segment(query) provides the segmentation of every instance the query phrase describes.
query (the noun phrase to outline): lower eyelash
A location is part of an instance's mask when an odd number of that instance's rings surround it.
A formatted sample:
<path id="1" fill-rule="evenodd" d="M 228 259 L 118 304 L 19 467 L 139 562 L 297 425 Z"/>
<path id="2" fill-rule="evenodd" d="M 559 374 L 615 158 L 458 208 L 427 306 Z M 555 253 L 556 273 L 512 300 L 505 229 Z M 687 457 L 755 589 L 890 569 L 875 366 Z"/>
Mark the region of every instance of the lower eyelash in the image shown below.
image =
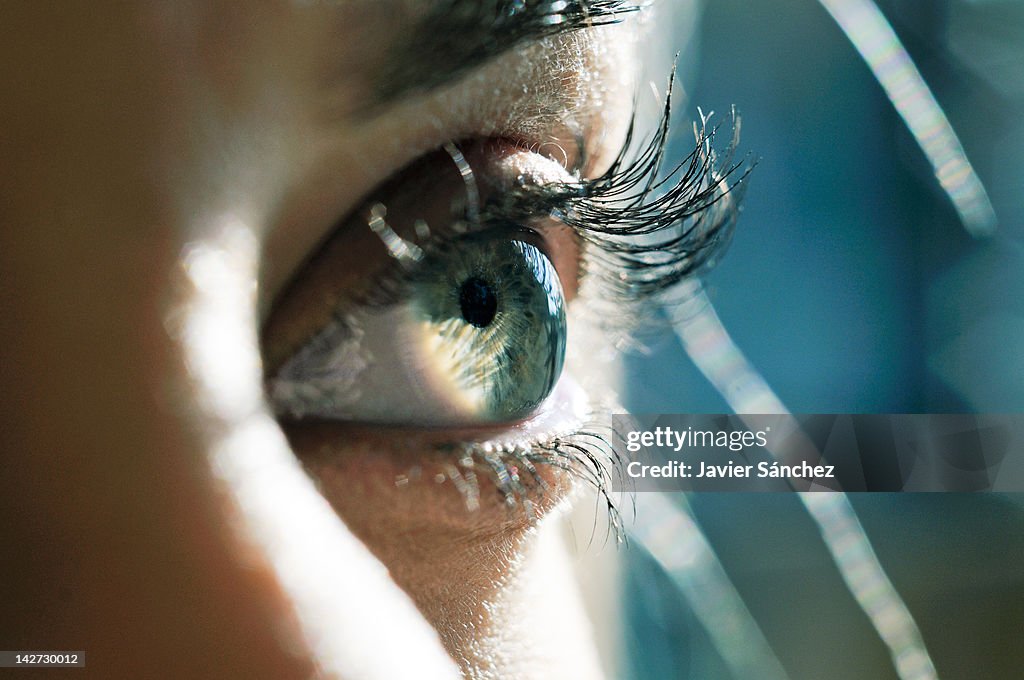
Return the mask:
<path id="1" fill-rule="evenodd" d="M 517 442 L 488 441 L 438 445 L 436 450 L 457 462 L 442 464 L 443 474 L 437 481 L 451 480 L 470 511 L 478 509 L 480 501 L 480 486 L 477 472 L 481 470 L 495 487 L 510 511 L 521 509 L 531 520 L 535 515 L 534 504 L 547 490 L 547 484 L 537 471 L 537 464 L 555 467 L 593 488 L 605 506 L 609 517 L 608 528 L 617 541 L 622 541 L 624 535 L 620 512 L 612 494 L 613 480 L 621 481 L 622 461 L 611 444 L 611 434 L 603 434 L 609 427 L 593 419 L 572 432 Z M 401 485 L 407 482 L 408 478 L 398 480 Z"/>

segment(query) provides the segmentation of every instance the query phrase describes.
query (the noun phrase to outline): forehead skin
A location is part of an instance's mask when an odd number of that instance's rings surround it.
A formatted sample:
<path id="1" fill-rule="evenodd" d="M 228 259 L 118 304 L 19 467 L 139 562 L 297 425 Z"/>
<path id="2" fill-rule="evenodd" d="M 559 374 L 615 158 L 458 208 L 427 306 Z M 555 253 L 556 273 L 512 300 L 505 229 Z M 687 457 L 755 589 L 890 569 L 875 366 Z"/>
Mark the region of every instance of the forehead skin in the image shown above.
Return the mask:
<path id="1" fill-rule="evenodd" d="M 383 3 L 141 2 L 128 7 L 70 3 L 19 3 L 5 8 L 0 41 L 0 125 L 0 271 L 4 271 L 0 332 L 2 363 L 0 446 L 9 468 L 0 497 L 0 538 L 16 562 L 4 569 L 0 639 L 11 649 L 75 640 L 113 677 L 192 677 L 216 668 L 222 676 L 309 677 L 312 666 L 294 639 L 294 612 L 264 557 L 247 553 L 227 515 L 225 496 L 210 473 L 210 426 L 187 379 L 184 349 L 168 332 L 167 314 L 179 298 L 180 256 L 188 243 L 202 242 L 228 216 L 250 229 L 265 253 L 260 301 L 268 301 L 335 221 L 389 174 L 450 139 L 513 134 L 542 149 L 572 149 L 580 133 L 595 141 L 589 159 L 597 166 L 623 128 L 625 116 L 611 115 L 631 93 L 630 82 L 610 77 L 627 41 L 614 39 L 611 30 L 565 36 L 519 49 L 436 92 L 403 99 L 366 114 L 361 74 L 374 71 L 376 47 L 400 39 Z M 429 631 L 412 627 L 403 653 L 446 676 Z M 405 617 L 401 594 L 383 584 L 374 592 L 377 617 Z M 365 553 L 353 554 L 353 578 L 375 589 L 376 579 Z"/>

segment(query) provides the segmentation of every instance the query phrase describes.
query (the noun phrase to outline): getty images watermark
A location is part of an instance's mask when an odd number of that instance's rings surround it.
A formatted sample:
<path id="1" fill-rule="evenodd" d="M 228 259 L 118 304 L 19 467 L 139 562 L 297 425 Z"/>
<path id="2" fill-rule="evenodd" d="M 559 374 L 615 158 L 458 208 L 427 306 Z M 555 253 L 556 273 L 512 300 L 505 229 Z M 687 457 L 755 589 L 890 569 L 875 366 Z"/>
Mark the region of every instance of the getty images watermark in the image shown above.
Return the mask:
<path id="1" fill-rule="evenodd" d="M 1024 414 L 898 414 L 894 415 L 838 414 L 756 415 L 714 414 L 613 415 L 613 448 L 619 461 L 612 484 L 622 490 L 651 491 L 1024 491 Z"/>

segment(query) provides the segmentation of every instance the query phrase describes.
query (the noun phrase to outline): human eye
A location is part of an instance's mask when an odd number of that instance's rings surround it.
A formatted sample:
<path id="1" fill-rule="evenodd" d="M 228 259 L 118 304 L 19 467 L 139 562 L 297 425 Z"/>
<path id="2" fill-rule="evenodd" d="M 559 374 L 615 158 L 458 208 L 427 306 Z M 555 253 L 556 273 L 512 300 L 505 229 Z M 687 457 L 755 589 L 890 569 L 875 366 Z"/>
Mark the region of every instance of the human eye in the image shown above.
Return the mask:
<path id="1" fill-rule="evenodd" d="M 439 447 L 486 458 L 492 467 L 530 469 L 537 463 L 552 463 L 600 484 L 605 471 L 593 471 L 595 461 L 607 461 L 609 446 L 595 423 L 595 404 L 580 393 L 573 375 L 562 375 L 567 355 L 575 354 L 572 325 L 581 322 L 614 345 L 649 323 L 658 297 L 709 264 L 727 242 L 735 217 L 741 166 L 714 153 L 712 125 L 698 125 L 694 151 L 672 164 L 665 157 L 671 100 L 654 132 L 643 139 L 631 132 L 607 171 L 588 179 L 575 168 L 506 140 L 453 141 L 425 155 L 372 192 L 335 229 L 276 300 L 263 332 L 269 402 L 282 421 L 457 431 Z"/>
<path id="2" fill-rule="evenodd" d="M 271 400 L 281 416 L 425 427 L 460 426 L 510 422 L 528 416 L 551 392 L 561 373 L 566 347 L 566 299 L 552 253 L 564 247 L 564 235 L 528 215 L 511 219 L 488 214 L 511 167 L 540 160 L 509 147 L 477 152 L 476 171 L 456 145 L 426 155 L 368 198 L 337 230 L 296 279 L 275 311 L 289 317 L 292 296 L 303 299 L 314 293 L 335 301 L 327 323 L 280 365 L 270 383 Z M 372 261 L 363 280 L 346 290 L 338 290 L 329 272 L 350 268 L 360 251 L 362 259 Z M 273 315 L 268 326 L 282 325 Z"/>

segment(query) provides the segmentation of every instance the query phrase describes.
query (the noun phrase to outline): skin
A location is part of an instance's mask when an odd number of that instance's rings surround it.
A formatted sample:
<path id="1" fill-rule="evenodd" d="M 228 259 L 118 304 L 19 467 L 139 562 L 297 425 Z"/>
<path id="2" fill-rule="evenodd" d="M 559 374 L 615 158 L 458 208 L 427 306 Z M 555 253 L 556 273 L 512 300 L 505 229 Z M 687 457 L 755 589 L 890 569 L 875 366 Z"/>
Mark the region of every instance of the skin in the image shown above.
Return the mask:
<path id="1" fill-rule="evenodd" d="M 262 406 L 257 339 L 282 291 L 334 225 L 399 169 L 451 139 L 514 138 L 533 151 L 538 167 L 584 165 L 596 173 L 615 151 L 630 109 L 630 26 L 577 33 L 507 54 L 440 91 L 362 111 L 377 46 L 394 39 L 392 15 L 382 9 L 359 14 L 354 3 L 244 5 L 206 2 L 102 7 L 25 3 L 5 9 L 0 69 L 8 90 L 0 104 L 0 215 L 2 390 L 0 445 L 7 463 L 0 500 L 2 561 L 0 636 L 4 649 L 83 649 L 89 672 L 108 677 L 309 677 L 314 671 L 343 678 L 430 677 L 597 677 L 599 671 L 555 521 L 573 486 L 555 473 L 535 516 L 509 515 L 494 499 L 470 515 L 455 492 L 429 485 L 397 490 L 391 473 L 407 459 L 435 465 L 427 440 L 386 428 L 286 426 L 287 443 Z M 267 356 L 286 355 L 287 334 L 268 332 L 262 340 Z M 552 235 L 561 249 L 559 273 L 572 272 L 571 239 Z M 258 430 L 249 456 L 243 434 Z M 318 481 L 320 493 L 300 467 L 300 460 Z M 258 486 L 264 472 L 278 483 Z M 265 467 L 245 467 L 258 454 Z"/>

